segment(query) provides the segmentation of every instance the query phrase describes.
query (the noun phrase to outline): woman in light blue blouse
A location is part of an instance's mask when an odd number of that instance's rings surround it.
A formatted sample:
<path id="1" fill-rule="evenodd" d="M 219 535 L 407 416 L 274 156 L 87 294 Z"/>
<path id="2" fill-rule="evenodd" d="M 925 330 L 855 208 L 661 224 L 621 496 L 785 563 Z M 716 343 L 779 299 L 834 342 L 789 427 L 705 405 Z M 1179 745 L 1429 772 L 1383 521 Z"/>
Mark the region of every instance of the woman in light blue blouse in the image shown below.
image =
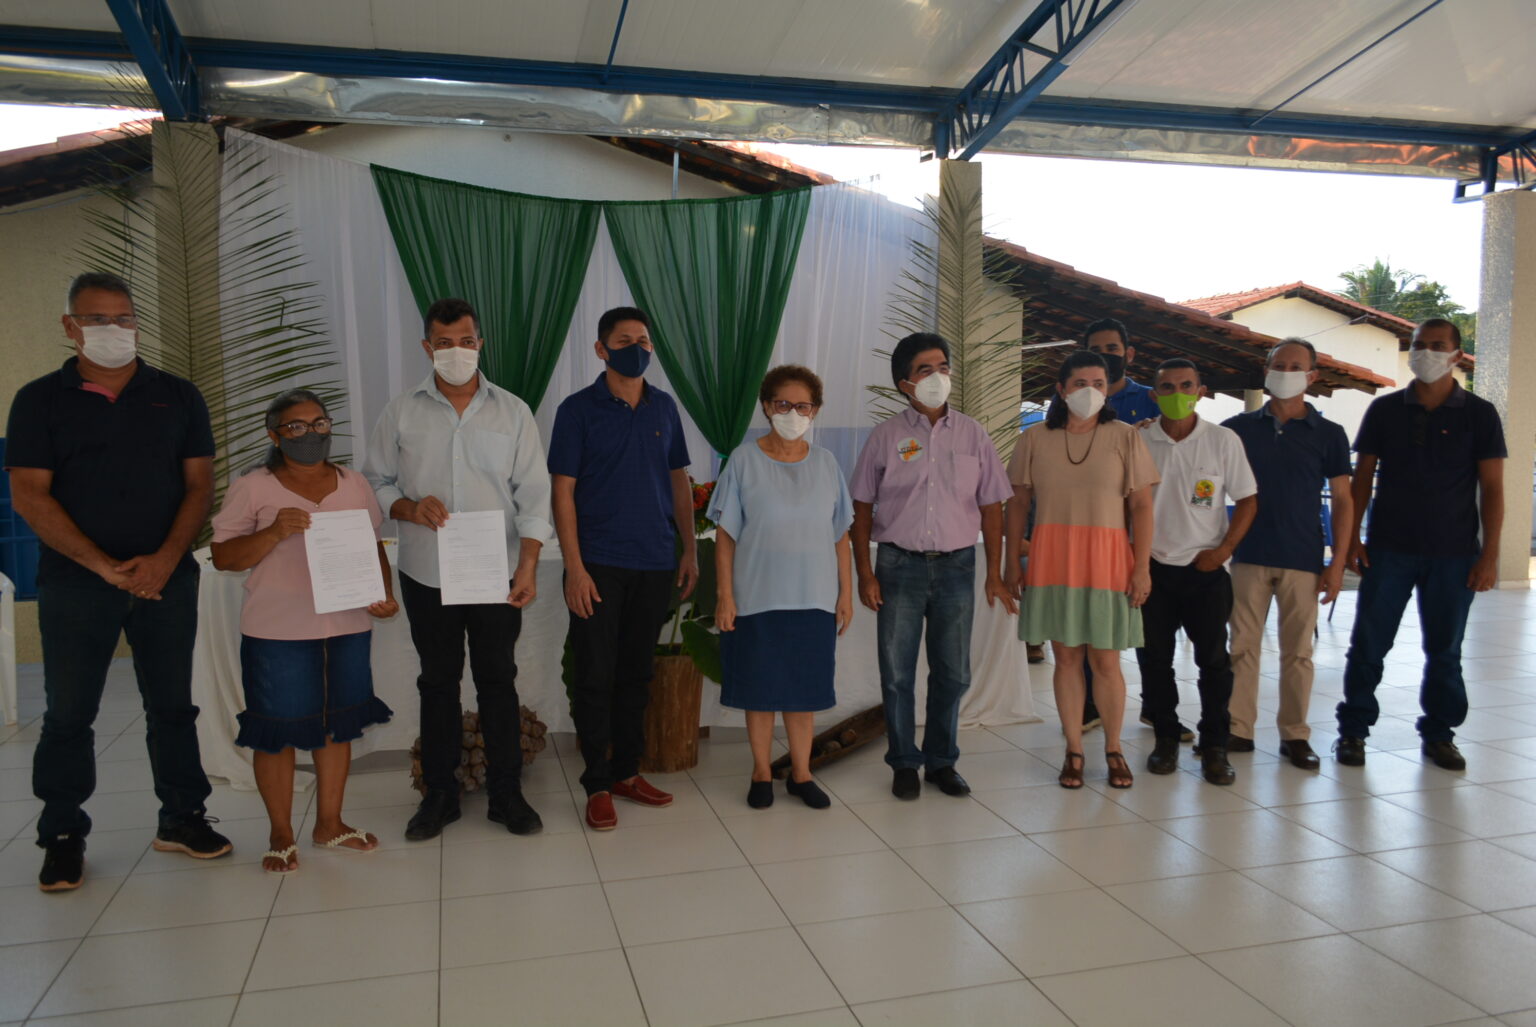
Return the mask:
<path id="1" fill-rule="evenodd" d="M 785 789 L 813 808 L 827 808 L 831 802 L 811 778 L 809 763 L 815 712 L 835 706 L 833 687 L 835 641 L 849 626 L 853 605 L 850 540 L 852 504 L 841 472 L 831 453 L 802 439 L 822 404 L 822 382 L 809 368 L 789 364 L 769 371 L 758 396 L 773 429 L 758 440 L 742 444 L 731 454 L 714 491 L 709 515 L 718 525 L 716 556 L 718 579 L 717 623 L 722 633 L 722 705 L 744 710 L 754 763 L 748 801 L 756 809 L 773 804 L 771 761 L 775 713 L 782 713 L 792 765 Z"/>

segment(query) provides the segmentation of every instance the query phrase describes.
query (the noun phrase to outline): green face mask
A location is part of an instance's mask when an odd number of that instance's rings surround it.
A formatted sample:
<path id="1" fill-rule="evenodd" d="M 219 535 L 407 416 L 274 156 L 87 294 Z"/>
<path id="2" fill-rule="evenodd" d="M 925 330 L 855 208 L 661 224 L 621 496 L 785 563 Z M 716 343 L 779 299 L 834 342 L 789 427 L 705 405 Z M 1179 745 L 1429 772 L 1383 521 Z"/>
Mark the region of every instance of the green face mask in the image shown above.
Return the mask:
<path id="1" fill-rule="evenodd" d="M 1159 394 L 1155 397 L 1157 404 L 1164 416 L 1171 420 L 1177 421 L 1185 419 L 1191 415 L 1200 398 L 1197 394 L 1176 393 L 1174 394 Z"/>

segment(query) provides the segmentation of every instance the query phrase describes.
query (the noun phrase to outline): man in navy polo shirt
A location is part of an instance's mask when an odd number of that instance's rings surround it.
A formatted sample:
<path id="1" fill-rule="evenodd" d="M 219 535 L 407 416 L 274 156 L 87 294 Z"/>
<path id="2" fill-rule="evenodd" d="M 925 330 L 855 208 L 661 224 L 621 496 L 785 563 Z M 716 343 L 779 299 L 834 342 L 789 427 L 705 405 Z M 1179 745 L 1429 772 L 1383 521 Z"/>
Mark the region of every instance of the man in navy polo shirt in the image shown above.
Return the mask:
<path id="1" fill-rule="evenodd" d="M 209 859 L 231 852 L 232 844 L 208 825 L 204 803 L 212 791 L 200 761 L 191 691 L 192 654 L 197 622 L 198 569 L 189 551 L 208 515 L 212 501 L 214 443 L 206 403 L 192 383 L 155 369 L 137 357 L 137 318 L 128 285 L 114 274 L 86 273 L 75 278 L 62 327 L 77 351 L 59 370 L 24 385 L 11 403 L 6 456 L 15 507 L 40 539 L 38 612 L 43 654 L 46 709 L 33 763 L 33 791 L 45 803 L 38 823 L 38 843 L 46 852 L 39 882 L 42 891 L 72 890 L 83 881 L 83 856 L 92 821 L 82 808 L 96 784 L 93 726 L 119 635 L 126 633 L 145 712 L 147 748 L 160 812 L 153 848 Z"/>
<path id="2" fill-rule="evenodd" d="M 1305 339 L 1286 338 L 1268 352 L 1265 386 L 1272 398 L 1258 410 L 1237 415 L 1223 423 L 1241 438 L 1262 497 L 1254 524 L 1236 550 L 1231 568 L 1234 602 L 1231 618 L 1234 681 L 1228 751 L 1251 752 L 1254 748 L 1262 642 L 1272 598 L 1279 609 L 1280 682 L 1277 724 L 1280 734 L 1280 753 L 1298 768 L 1316 770 L 1320 763 L 1309 742 L 1308 710 L 1314 675 L 1312 658 L 1319 603 L 1332 603 L 1341 588 L 1353 508 L 1349 487 L 1348 439 L 1342 427 L 1326 419 L 1306 401 L 1306 392 L 1317 379 L 1315 348 Z M 1332 557 L 1325 567 L 1320 497 L 1325 482 L 1330 488 L 1332 512 Z"/>
<path id="3" fill-rule="evenodd" d="M 585 765 L 581 780 L 588 797 L 585 820 L 593 830 L 610 830 L 617 824 L 613 795 L 647 806 L 668 806 L 673 798 L 638 776 L 644 745 L 644 720 L 658 634 L 669 610 L 674 581 L 686 598 L 698 580 L 687 450 L 674 398 L 643 381 L 653 351 L 647 314 L 634 307 L 620 307 L 602 314 L 595 352 L 608 366 L 592 385 L 566 398 L 558 407 L 547 461 L 552 480 L 555 524 L 565 566 L 565 600 L 571 612 L 568 642 L 572 659 L 572 711 Z M 676 555 L 678 538 L 682 544 L 681 562 Z"/>
<path id="4" fill-rule="evenodd" d="M 1443 769 L 1462 770 L 1466 762 L 1452 740 L 1469 707 L 1461 667 L 1461 643 L 1474 594 L 1495 587 L 1503 514 L 1503 462 L 1507 455 L 1501 420 L 1491 403 L 1462 389 L 1451 372 L 1462 348 L 1459 328 L 1445 319 L 1423 321 L 1415 331 L 1408 362 L 1416 380 L 1406 389 L 1376 399 L 1367 410 L 1356 439 L 1357 465 L 1352 485 L 1355 507 L 1349 562 L 1363 577 L 1346 666 L 1343 701 L 1336 707 L 1340 734 L 1335 753 L 1340 763 L 1357 766 L 1365 763 L 1365 740 L 1380 711 L 1374 694 L 1410 595 L 1417 592 L 1425 664 L 1420 687 L 1421 716 L 1417 722 L 1423 753 Z M 1360 542 L 1360 524 L 1376 481 L 1367 542 Z"/>

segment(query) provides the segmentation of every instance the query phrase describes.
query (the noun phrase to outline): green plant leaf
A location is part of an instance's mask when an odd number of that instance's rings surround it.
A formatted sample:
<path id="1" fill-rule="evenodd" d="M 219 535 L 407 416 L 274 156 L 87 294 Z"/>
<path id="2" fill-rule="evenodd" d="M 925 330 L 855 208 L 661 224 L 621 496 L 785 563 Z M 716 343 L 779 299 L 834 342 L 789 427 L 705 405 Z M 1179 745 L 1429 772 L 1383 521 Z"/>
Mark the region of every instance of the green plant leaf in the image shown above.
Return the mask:
<path id="1" fill-rule="evenodd" d="M 723 682 L 723 674 L 719 636 L 695 621 L 684 621 L 681 626 L 684 651 L 691 656 L 695 665 L 704 677 L 717 683 Z"/>

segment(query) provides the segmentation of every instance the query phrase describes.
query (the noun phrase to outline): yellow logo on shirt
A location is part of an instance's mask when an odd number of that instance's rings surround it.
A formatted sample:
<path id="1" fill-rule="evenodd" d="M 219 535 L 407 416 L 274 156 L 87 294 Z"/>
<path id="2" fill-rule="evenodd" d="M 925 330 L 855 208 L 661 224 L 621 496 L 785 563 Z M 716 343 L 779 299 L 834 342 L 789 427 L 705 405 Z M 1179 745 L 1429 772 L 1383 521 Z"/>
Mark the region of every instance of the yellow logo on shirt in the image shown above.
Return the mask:
<path id="1" fill-rule="evenodd" d="M 903 462 L 910 462 L 922 454 L 923 448 L 918 439 L 911 437 L 898 442 L 897 454 Z"/>
<path id="2" fill-rule="evenodd" d="M 1200 479 L 1195 484 L 1191 501 L 1192 506 L 1208 508 L 1212 507 L 1215 493 L 1215 484 L 1209 479 Z"/>

